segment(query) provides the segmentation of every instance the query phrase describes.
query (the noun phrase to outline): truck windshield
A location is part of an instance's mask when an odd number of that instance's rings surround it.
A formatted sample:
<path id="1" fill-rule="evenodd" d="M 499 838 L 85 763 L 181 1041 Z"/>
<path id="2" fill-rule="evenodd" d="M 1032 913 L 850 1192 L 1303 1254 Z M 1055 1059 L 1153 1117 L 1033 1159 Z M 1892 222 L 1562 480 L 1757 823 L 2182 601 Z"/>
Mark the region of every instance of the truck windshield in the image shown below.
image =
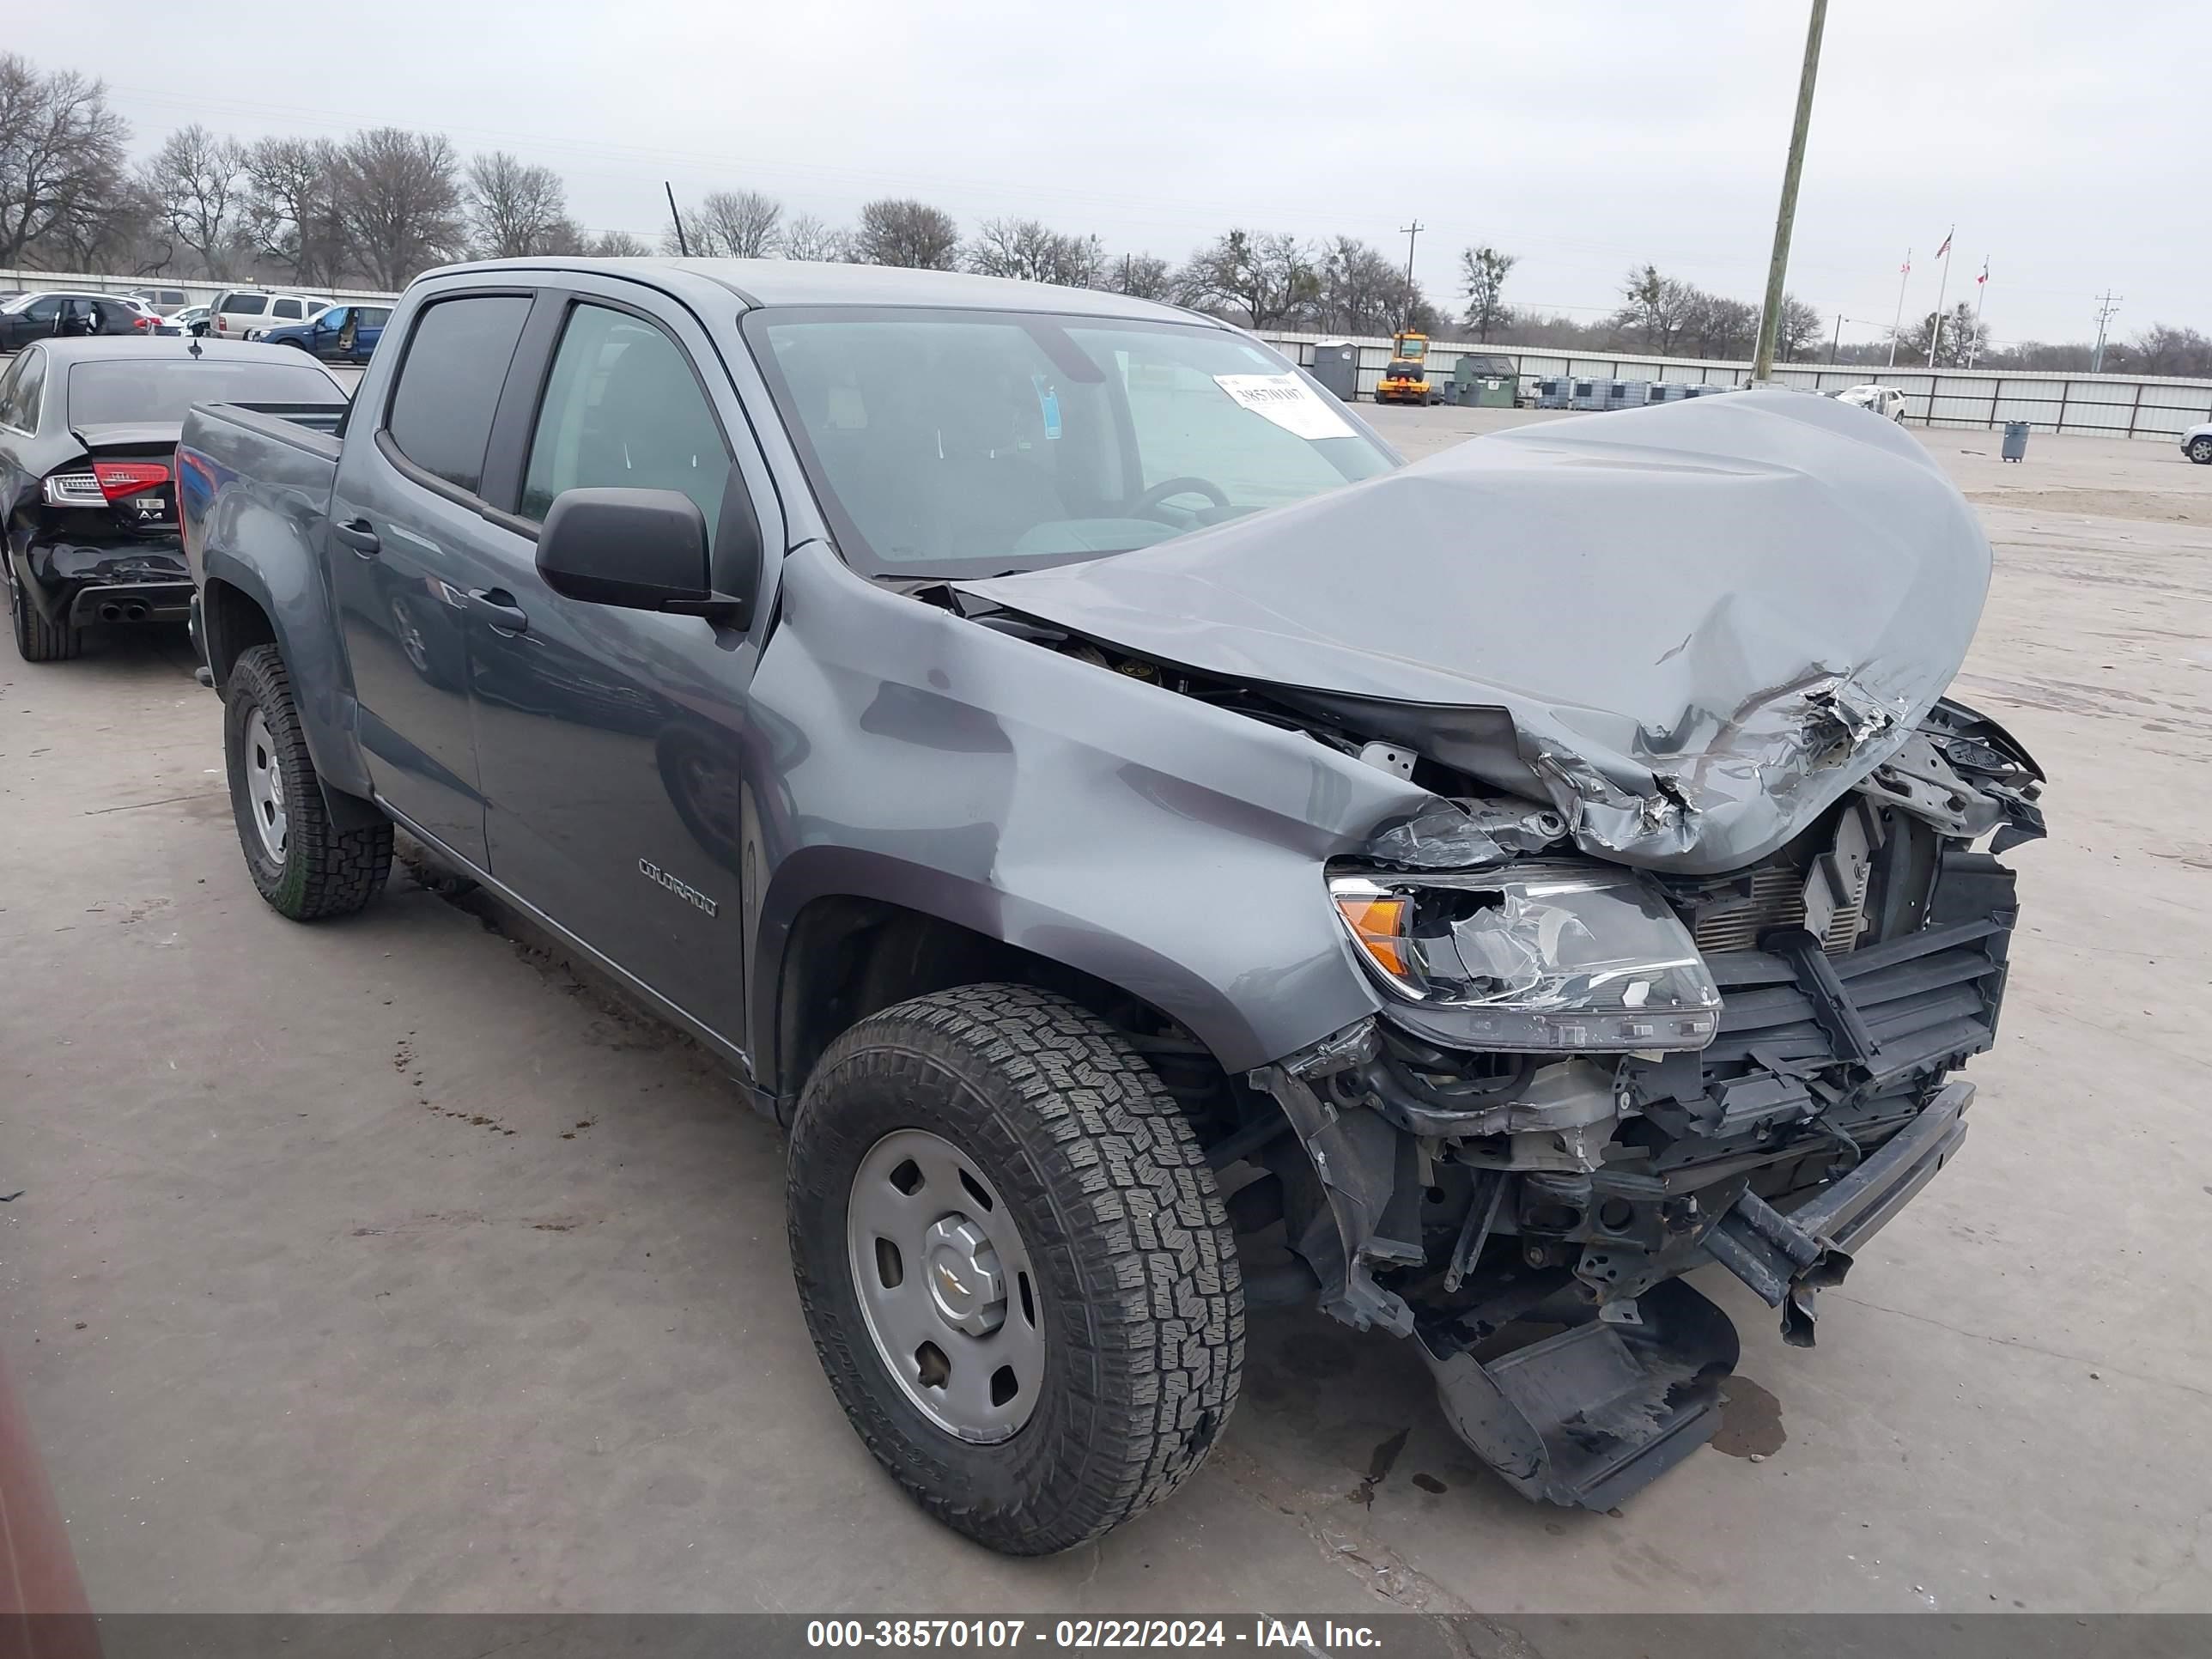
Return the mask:
<path id="1" fill-rule="evenodd" d="M 1215 327 L 1035 314 L 841 307 L 761 310 L 746 319 L 749 337 L 845 556 L 865 574 L 963 578 L 1036 568 L 1126 551 L 1237 515 L 1304 498 L 1390 469 L 1396 459 L 1284 358 L 1242 336 Z"/>
<path id="2" fill-rule="evenodd" d="M 210 357 L 204 362 L 131 359 L 73 364 L 69 374 L 67 416 L 70 426 L 180 423 L 194 404 L 222 403 L 279 403 L 343 405 L 346 398 L 336 382 L 313 364 L 228 362 Z"/>

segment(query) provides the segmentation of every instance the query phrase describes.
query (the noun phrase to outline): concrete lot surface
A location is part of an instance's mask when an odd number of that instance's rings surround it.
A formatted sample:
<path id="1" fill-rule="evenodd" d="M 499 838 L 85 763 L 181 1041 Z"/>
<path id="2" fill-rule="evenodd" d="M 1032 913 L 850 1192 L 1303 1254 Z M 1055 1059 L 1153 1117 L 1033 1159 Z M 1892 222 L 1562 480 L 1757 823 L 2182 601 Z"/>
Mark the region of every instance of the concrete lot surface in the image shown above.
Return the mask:
<path id="1" fill-rule="evenodd" d="M 1410 1348 L 1303 1315 L 1255 1315 L 1243 1402 L 1212 1462 L 1174 1500 L 1091 1549 L 1043 1562 L 994 1559 L 927 1520 L 878 1472 L 824 1387 L 793 1300 L 784 1248 L 779 1142 L 695 1048 L 404 877 L 359 921 L 301 928 L 265 909 L 246 879 L 222 785 L 218 713 L 180 635 L 113 635 L 73 664 L 0 665 L 0 1342 L 28 1400 L 94 1602 L 103 1609 L 1344 1611 L 2206 1609 L 2212 1597 L 2212 1315 L 2196 1281 L 2212 1231 L 2212 1139 L 2204 1121 L 2212 943 L 2212 475 L 2165 447 L 2035 437 L 2027 465 L 1999 466 L 1993 433 L 1925 437 L 1986 512 L 1998 559 L 1989 614 L 1958 691 L 2010 724 L 2049 769 L 2051 839 L 2017 853 L 2025 913 L 2000 1046 L 1971 1069 L 1981 1091 L 1966 1150 L 1825 1297 L 1817 1350 L 1784 1348 L 1767 1310 L 1728 1280 L 1709 1285 L 1744 1332 L 1744 1358 L 1720 1437 L 1614 1516 L 1532 1507 L 1480 1469 L 1448 1431 Z M 1417 453 L 1522 416 L 1442 410 L 1376 412 Z"/>

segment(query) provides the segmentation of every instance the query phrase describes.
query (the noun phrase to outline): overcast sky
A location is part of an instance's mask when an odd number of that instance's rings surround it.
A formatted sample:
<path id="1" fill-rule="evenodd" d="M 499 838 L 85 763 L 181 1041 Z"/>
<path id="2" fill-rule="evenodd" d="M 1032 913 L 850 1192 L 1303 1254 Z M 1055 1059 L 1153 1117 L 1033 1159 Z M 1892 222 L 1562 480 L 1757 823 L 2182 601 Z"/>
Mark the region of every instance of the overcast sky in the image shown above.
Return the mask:
<path id="1" fill-rule="evenodd" d="M 563 172 L 580 222 L 659 236 L 663 177 L 688 201 L 715 187 L 751 186 L 836 222 L 881 193 L 921 195 L 963 221 L 1020 214 L 1175 260 L 1226 226 L 1364 237 L 1403 255 L 1402 224 L 1422 221 L 1416 270 L 1432 296 L 1456 311 L 1456 252 L 1484 240 L 1520 255 L 1508 301 L 1591 315 L 1613 307 L 1622 270 L 1635 261 L 1755 302 L 1761 290 L 1807 18 L 1807 0 L 1401 0 L 1393 4 L 1288 0 L 808 0 L 804 3 L 416 3 L 295 9 L 296 32 L 277 27 L 281 10 L 96 0 L 91 5 L 17 7 L 6 44 L 41 63 L 101 73 L 144 149 L 191 119 L 245 137 L 392 124 L 445 131 L 463 153 L 501 147 Z M 2125 0 L 1832 0 L 1790 272 L 1790 289 L 1862 338 L 1889 325 L 1909 246 L 1908 314 L 1936 304 L 1938 243 L 1956 222 L 1948 297 L 1969 299 L 1987 258 L 1986 318 L 1997 340 L 2087 338 L 2102 290 L 2124 295 L 2113 327 L 2123 337 L 2154 319 L 2212 330 L 2212 192 L 2205 185 L 2212 8 Z"/>

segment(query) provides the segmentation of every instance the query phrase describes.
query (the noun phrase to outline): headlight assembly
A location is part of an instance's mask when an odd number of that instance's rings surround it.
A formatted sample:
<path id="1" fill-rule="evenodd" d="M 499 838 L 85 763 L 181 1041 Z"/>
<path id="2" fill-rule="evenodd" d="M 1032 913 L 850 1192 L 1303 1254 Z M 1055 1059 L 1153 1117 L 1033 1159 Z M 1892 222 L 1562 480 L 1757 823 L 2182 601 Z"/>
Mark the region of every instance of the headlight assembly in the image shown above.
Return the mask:
<path id="1" fill-rule="evenodd" d="M 1364 963 L 1391 994 L 1423 1010 L 1422 1029 L 1465 1048 L 1535 1051 L 1612 1051 L 1703 1049 L 1717 1032 L 1721 995 L 1686 928 L 1650 881 L 1631 872 L 1577 863 L 1528 860 L 1493 872 L 1338 875 L 1329 880 L 1331 899 Z"/>

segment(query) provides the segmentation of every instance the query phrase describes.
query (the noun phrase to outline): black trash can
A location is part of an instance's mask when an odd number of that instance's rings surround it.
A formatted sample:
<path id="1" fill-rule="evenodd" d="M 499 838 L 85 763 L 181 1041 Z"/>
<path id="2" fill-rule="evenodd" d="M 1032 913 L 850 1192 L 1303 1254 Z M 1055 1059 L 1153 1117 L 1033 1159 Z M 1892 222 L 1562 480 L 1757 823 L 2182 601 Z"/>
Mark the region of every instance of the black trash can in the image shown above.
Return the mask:
<path id="1" fill-rule="evenodd" d="M 2020 462 L 2025 459 L 2030 423 L 2024 422 L 2009 422 L 2005 424 L 2001 452 L 2001 459 L 2006 462 Z"/>

